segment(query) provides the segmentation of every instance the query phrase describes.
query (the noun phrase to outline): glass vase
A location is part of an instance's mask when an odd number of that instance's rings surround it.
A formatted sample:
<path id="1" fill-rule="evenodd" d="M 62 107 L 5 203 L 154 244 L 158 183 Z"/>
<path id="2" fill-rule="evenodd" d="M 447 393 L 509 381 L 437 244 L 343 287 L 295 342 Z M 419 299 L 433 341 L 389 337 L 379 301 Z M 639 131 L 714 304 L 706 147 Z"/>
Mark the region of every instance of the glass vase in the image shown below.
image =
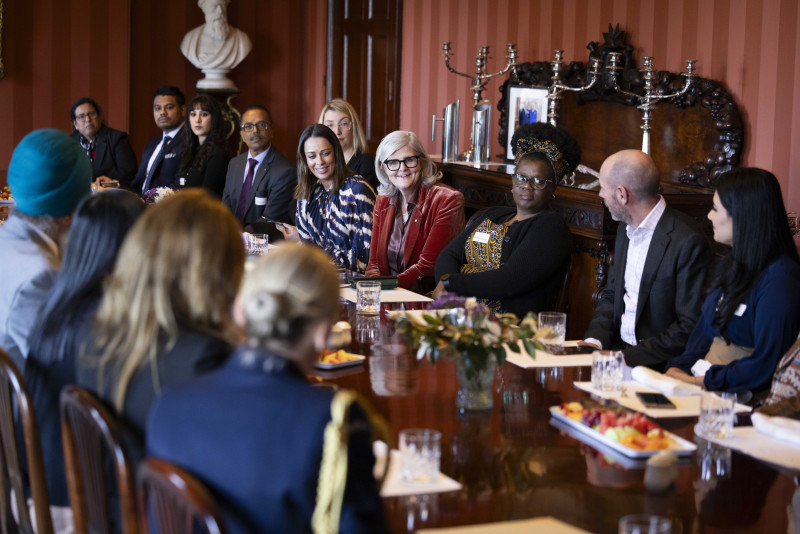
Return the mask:
<path id="1" fill-rule="evenodd" d="M 459 412 L 483 410 L 490 410 L 493 406 L 493 398 L 491 387 L 497 367 L 497 362 L 495 354 L 491 353 L 482 361 L 476 362 L 474 358 L 470 359 L 463 353 L 456 361 L 456 372 L 460 387 L 456 396 L 456 407 Z"/>

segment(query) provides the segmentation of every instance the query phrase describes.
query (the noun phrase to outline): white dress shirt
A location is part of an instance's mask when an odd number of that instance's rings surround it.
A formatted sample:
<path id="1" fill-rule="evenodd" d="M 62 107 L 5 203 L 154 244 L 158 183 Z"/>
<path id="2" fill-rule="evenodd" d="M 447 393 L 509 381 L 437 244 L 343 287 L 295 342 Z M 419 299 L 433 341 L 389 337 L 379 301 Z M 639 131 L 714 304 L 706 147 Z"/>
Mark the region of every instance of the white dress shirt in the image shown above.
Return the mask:
<path id="1" fill-rule="evenodd" d="M 151 168 L 160 152 L 162 147 L 164 143 L 164 137 L 169 136 L 173 141 L 183 125 L 182 125 L 177 128 L 169 132 L 162 133 L 162 138 L 160 143 L 156 147 L 148 162 L 147 173 L 149 174 Z"/>

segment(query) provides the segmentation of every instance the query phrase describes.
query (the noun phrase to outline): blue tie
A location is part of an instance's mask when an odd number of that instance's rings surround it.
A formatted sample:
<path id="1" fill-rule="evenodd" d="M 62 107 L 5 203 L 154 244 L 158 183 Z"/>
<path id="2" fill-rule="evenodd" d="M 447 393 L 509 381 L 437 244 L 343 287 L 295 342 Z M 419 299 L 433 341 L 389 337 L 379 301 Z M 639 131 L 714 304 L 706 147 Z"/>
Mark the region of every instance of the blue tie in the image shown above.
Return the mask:
<path id="1" fill-rule="evenodd" d="M 158 164 L 167 146 L 171 139 L 171 136 L 165 136 L 161 145 L 159 152 L 150 168 L 147 174 L 146 179 L 143 186 L 142 192 L 145 193 L 149 188 L 153 175 Z"/>

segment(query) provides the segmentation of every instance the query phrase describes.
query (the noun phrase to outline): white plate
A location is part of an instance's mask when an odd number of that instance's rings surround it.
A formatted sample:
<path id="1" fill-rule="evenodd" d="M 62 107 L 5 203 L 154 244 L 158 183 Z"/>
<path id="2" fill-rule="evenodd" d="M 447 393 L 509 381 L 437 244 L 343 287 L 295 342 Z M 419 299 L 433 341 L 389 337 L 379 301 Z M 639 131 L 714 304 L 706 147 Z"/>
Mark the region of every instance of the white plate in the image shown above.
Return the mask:
<path id="1" fill-rule="evenodd" d="M 319 361 L 315 362 L 315 366 L 317 369 L 328 370 L 332 370 L 344 368 L 364 364 L 365 356 L 354 354 L 349 355 L 356 357 L 356 359 L 343 362 L 339 363 L 326 363 Z"/>
<path id="2" fill-rule="evenodd" d="M 661 451 L 659 450 L 640 450 L 627 447 L 616 441 L 609 438 L 590 427 L 585 425 L 579 421 L 569 418 L 559 406 L 550 406 L 550 412 L 553 417 L 563 422 L 583 434 L 587 437 L 612 449 L 630 458 L 647 458 Z M 668 450 L 672 450 L 676 455 L 681 456 L 691 455 L 696 449 L 695 444 L 665 430 L 664 433 L 669 438 L 671 445 Z"/>

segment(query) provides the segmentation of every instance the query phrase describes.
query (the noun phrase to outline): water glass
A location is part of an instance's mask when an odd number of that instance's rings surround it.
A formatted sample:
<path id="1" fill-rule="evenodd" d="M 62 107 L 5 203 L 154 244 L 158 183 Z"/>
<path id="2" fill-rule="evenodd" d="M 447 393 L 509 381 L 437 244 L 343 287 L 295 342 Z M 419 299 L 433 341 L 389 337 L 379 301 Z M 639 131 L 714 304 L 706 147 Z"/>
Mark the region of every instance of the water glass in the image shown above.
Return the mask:
<path id="1" fill-rule="evenodd" d="M 557 352 L 562 351 L 565 340 L 567 318 L 565 313 L 557 312 L 540 312 L 538 315 L 538 324 L 539 338 L 550 351 Z"/>
<path id="2" fill-rule="evenodd" d="M 622 351 L 593 351 L 593 358 L 591 378 L 592 387 L 601 391 L 621 391 L 624 367 L 624 355 Z"/>
<path id="3" fill-rule="evenodd" d="M 618 534 L 670 534 L 672 530 L 672 521 L 668 518 L 660 516 L 645 514 L 635 514 L 622 517 L 619 522 Z"/>
<path id="4" fill-rule="evenodd" d="M 401 431 L 399 435 L 399 447 L 401 463 L 400 468 L 401 479 L 406 482 L 415 482 L 428 483 L 437 481 L 440 467 L 441 449 L 441 432 L 429 429 L 407 429 Z"/>
<path id="5" fill-rule="evenodd" d="M 732 435 L 734 419 L 734 412 L 736 397 L 735 393 L 722 393 L 704 392 L 701 397 L 700 402 L 700 414 L 699 421 L 696 432 L 699 436 L 707 439 L 714 438 L 727 438 Z"/>
<path id="6" fill-rule="evenodd" d="M 358 314 L 367 315 L 378 315 L 380 308 L 381 286 L 380 282 L 376 281 L 360 281 L 356 283 L 357 303 L 356 309 Z"/>
<path id="7" fill-rule="evenodd" d="M 247 253 L 250 255 L 257 256 L 266 255 L 268 248 L 268 234 L 247 234 Z"/>

